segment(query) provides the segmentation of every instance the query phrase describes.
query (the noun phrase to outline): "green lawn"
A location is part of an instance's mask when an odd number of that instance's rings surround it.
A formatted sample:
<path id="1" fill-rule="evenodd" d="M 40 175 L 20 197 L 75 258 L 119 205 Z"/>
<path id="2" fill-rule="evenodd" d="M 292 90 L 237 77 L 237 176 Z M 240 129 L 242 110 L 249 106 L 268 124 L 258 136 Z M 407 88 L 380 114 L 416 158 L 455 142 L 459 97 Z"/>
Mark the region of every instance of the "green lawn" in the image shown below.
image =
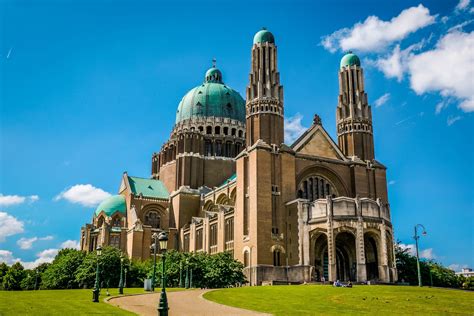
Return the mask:
<path id="1" fill-rule="evenodd" d="M 0 291 L 0 315 L 60 315 L 64 316 L 94 314 L 121 315 L 134 315 L 133 313 L 117 308 L 102 301 L 107 297 L 105 289 L 101 289 L 100 303 L 92 303 L 92 289 L 81 290 L 50 290 L 28 291 Z M 147 293 L 141 288 L 127 288 L 123 290 L 125 295 L 130 294 Z M 118 296 L 118 289 L 109 289 L 111 296 Z M 178 289 L 167 289 L 167 291 L 172 291 Z"/>
<path id="2" fill-rule="evenodd" d="M 294 286 L 274 286 L 234 288 L 218 290 L 206 293 L 205 298 L 222 304 L 279 315 L 342 315 L 351 314 L 358 315 L 363 314 L 392 315 L 396 314 L 415 315 L 465 314 L 474 316 L 474 292 L 426 287 L 421 288 L 408 286 L 371 286 L 357 285 L 353 288 L 335 288 L 331 286 L 313 285 L 296 285 Z"/>

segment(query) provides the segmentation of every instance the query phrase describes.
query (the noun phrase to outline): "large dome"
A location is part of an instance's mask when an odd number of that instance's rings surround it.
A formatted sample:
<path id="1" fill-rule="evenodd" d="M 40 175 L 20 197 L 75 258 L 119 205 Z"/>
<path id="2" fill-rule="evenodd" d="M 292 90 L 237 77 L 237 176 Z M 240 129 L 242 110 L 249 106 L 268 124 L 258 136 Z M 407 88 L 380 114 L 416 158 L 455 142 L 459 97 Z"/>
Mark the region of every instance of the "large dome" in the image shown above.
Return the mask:
<path id="1" fill-rule="evenodd" d="M 176 116 L 176 123 L 195 117 L 222 117 L 237 120 L 241 122 L 245 122 L 245 102 L 238 92 L 225 85 L 222 80 L 222 74 L 219 69 L 212 67 L 206 72 L 205 79 L 203 84 L 192 89 L 184 96 L 179 105 Z"/>
<path id="2" fill-rule="evenodd" d="M 340 68 L 349 67 L 350 67 L 354 65 L 361 67 L 359 66 L 361 65 L 359 57 L 351 52 L 350 52 L 343 56 L 340 63 Z"/>
<path id="3" fill-rule="evenodd" d="M 271 43 L 275 43 L 274 37 L 272 33 L 265 28 L 261 28 L 263 29 L 259 31 L 255 34 L 253 42 L 254 44 L 261 43 L 267 43 L 265 42 Z"/>
<path id="4" fill-rule="evenodd" d="M 124 196 L 120 195 L 116 195 L 106 198 L 104 201 L 100 203 L 95 212 L 95 216 L 98 216 L 103 210 L 106 216 L 110 216 L 114 214 L 115 212 L 119 212 L 123 214 L 126 214 L 126 204 Z"/>

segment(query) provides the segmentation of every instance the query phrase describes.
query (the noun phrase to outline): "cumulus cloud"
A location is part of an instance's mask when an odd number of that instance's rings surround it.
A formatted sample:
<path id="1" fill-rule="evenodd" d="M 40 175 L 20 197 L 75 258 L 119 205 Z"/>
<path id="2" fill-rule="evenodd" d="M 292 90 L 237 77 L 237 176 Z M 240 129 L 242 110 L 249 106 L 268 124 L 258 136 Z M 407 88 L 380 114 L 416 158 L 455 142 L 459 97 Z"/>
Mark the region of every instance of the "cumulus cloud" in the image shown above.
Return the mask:
<path id="1" fill-rule="evenodd" d="M 376 16 L 370 16 L 363 22 L 356 23 L 352 28 L 344 28 L 322 38 L 321 44 L 329 51 L 335 52 L 339 49 L 345 51 L 352 49 L 359 51 L 381 51 L 395 42 L 402 40 L 412 33 L 435 22 L 436 16 L 430 15 L 429 9 L 420 4 L 420 5 L 403 10 L 398 16 L 394 17 L 389 21 L 384 21 Z"/>
<path id="2" fill-rule="evenodd" d="M 455 31 L 444 36 L 438 41 L 435 48 L 413 56 L 409 62 L 408 66 L 410 74 L 410 84 L 412 89 L 418 94 L 422 94 L 428 92 L 440 92 L 441 95 L 446 97 L 453 96 L 461 100 L 459 106 L 463 111 L 468 112 L 474 111 L 474 89 L 472 89 L 474 74 L 474 32 L 468 33 Z"/>
<path id="3" fill-rule="evenodd" d="M 70 248 L 79 250 L 80 246 L 79 242 L 75 240 L 66 240 L 61 244 L 61 248 Z"/>
<path id="4" fill-rule="evenodd" d="M 456 5 L 455 10 L 460 11 L 462 11 L 468 8 L 470 3 L 470 0 L 460 0 L 458 4 Z"/>
<path id="5" fill-rule="evenodd" d="M 452 264 L 448 266 L 448 268 L 456 272 L 460 272 L 462 268 L 468 268 L 468 265 L 466 264 Z"/>
<path id="6" fill-rule="evenodd" d="M 56 201 L 63 199 L 76 204 L 80 204 L 88 207 L 95 206 L 111 195 L 111 194 L 99 188 L 94 187 L 90 184 L 78 184 L 71 187 L 57 195 L 54 199 Z"/>
<path id="7" fill-rule="evenodd" d="M 0 250 L 0 263 L 6 263 L 7 265 L 11 265 L 15 263 L 15 262 L 22 261 L 18 258 L 16 258 L 14 257 L 12 252 L 7 250 Z"/>
<path id="8" fill-rule="evenodd" d="M 31 249 L 33 245 L 36 241 L 41 241 L 52 240 L 53 238 L 53 236 L 48 235 L 50 236 L 40 237 L 24 238 L 20 238 L 17 242 L 18 246 L 22 249 L 26 250 L 27 249 Z"/>
<path id="9" fill-rule="evenodd" d="M 461 116 L 449 116 L 447 119 L 447 125 L 450 126 L 452 125 L 461 119 Z"/>
<path id="10" fill-rule="evenodd" d="M 420 258 L 429 259 L 427 260 L 435 259 L 436 257 L 436 255 L 434 253 L 433 248 L 426 248 L 428 249 L 420 250 L 419 254 Z M 400 244 L 400 247 L 404 250 L 408 249 L 408 253 L 414 256 L 416 256 L 416 248 L 414 244 Z"/>
<path id="11" fill-rule="evenodd" d="M 303 117 L 300 113 L 296 113 L 294 116 L 286 118 L 284 123 L 285 127 L 284 132 L 285 142 L 289 144 L 292 144 L 307 128 L 302 125 L 301 121 L 302 121 Z"/>
<path id="12" fill-rule="evenodd" d="M 24 231 L 24 223 L 13 216 L 8 214 L 8 213 L 0 211 L 0 242 L 1 242 L 5 241 L 6 237 L 21 233 Z"/>
<path id="13" fill-rule="evenodd" d="M 375 106 L 375 107 L 379 107 L 386 103 L 390 98 L 390 93 L 386 93 L 380 97 L 374 102 Z"/>
<path id="14" fill-rule="evenodd" d="M 0 194 L 0 206 L 10 206 L 20 204 L 27 202 L 35 202 L 39 200 L 39 196 L 37 195 L 26 196 L 12 195 L 6 195 Z"/>
<path id="15" fill-rule="evenodd" d="M 37 259 L 33 261 L 27 262 L 21 262 L 23 266 L 27 269 L 32 269 L 43 263 L 50 263 L 53 261 L 59 250 L 60 249 L 52 248 L 51 249 L 47 249 L 40 252 L 36 255 Z"/>

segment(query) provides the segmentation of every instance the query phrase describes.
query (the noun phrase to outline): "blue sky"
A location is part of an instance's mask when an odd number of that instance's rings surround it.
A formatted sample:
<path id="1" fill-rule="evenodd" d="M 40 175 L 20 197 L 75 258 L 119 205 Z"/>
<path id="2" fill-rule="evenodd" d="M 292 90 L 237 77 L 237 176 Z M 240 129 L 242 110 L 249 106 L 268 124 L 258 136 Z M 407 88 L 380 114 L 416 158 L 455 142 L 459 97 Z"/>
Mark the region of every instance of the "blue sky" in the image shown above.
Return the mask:
<path id="1" fill-rule="evenodd" d="M 281 82 L 284 86 L 288 142 L 309 126 L 315 113 L 321 115 L 325 129 L 335 138 L 335 111 L 338 89 L 337 70 L 344 51 L 352 50 L 360 56 L 364 68 L 366 88 L 373 111 L 376 158 L 388 167 L 389 195 L 396 238 L 408 245 L 413 243 L 413 225 L 422 222 L 429 234 L 420 241 L 424 255 L 457 269 L 462 266 L 474 267 L 473 166 L 474 57 L 473 6 L 469 1 L 320 1 L 225 1 L 213 2 L 105 1 L 12 1 L 0 0 L 0 261 L 12 262 L 20 260 L 30 266 L 50 260 L 61 247 L 76 245 L 82 225 L 91 219 L 94 207 L 103 197 L 117 192 L 122 173 L 146 177 L 150 175 L 150 157 L 169 136 L 179 101 L 188 90 L 201 83 L 214 56 L 227 84 L 244 95 L 250 64 L 250 50 L 254 33 L 265 26 L 276 36 Z"/>

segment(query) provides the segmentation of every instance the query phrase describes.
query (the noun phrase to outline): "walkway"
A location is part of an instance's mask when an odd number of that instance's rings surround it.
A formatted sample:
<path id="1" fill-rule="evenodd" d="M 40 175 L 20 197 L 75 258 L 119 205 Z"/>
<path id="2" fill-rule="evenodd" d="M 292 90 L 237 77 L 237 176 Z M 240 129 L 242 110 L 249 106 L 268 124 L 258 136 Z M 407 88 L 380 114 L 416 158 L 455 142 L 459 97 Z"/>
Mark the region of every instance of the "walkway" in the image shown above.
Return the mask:
<path id="1" fill-rule="evenodd" d="M 188 315 L 205 316 L 238 315 L 258 315 L 262 316 L 267 314 L 260 313 L 219 304 L 204 299 L 202 295 L 211 290 L 187 290 L 167 293 L 168 301 L 170 309 L 169 316 Z M 160 293 L 147 294 L 127 296 L 112 298 L 107 302 L 111 304 L 140 315 L 152 316 L 157 316 L 157 307 Z"/>

